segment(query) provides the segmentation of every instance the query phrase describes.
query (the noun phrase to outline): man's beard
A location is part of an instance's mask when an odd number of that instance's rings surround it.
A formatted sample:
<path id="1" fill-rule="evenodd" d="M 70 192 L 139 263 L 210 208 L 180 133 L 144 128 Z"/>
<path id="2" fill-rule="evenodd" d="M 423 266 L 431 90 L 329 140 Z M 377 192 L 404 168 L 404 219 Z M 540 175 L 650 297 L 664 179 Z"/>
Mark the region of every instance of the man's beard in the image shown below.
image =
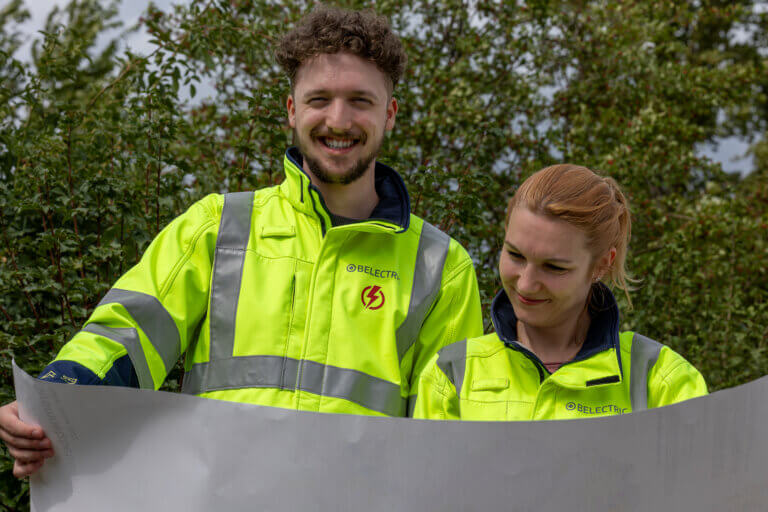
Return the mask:
<path id="1" fill-rule="evenodd" d="M 378 155 L 383 144 L 383 136 L 369 154 L 365 155 L 355 163 L 348 171 L 341 175 L 335 175 L 328 171 L 320 162 L 309 155 L 309 151 L 305 148 L 300 137 L 295 128 L 293 131 L 293 139 L 294 143 L 298 148 L 313 175 L 321 182 L 327 184 L 334 184 L 347 185 L 354 182 L 364 175 L 370 165 Z"/>

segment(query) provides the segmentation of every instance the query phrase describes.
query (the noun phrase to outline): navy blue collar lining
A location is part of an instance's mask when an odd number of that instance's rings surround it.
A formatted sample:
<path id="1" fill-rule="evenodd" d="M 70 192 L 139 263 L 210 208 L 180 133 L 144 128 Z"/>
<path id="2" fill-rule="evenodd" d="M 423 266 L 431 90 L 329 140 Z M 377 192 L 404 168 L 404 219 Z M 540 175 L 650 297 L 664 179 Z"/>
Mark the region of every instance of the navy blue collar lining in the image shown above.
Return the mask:
<path id="1" fill-rule="evenodd" d="M 589 307 L 591 322 L 585 341 L 577 355 L 569 363 L 586 359 L 600 352 L 611 349 L 615 349 L 617 356 L 619 368 L 623 374 L 619 338 L 619 310 L 614 297 L 609 288 L 602 283 L 598 283 L 593 286 Z M 519 344 L 516 327 L 517 319 L 512 306 L 503 288 L 493 300 L 491 307 L 491 315 L 493 324 L 499 338 L 507 345 L 518 350 L 522 349 L 526 352 L 531 352 Z"/>
<path id="2" fill-rule="evenodd" d="M 407 231 L 410 221 L 410 199 L 404 182 L 398 173 L 390 167 L 377 161 L 375 167 L 375 186 L 379 201 L 367 220 L 372 221 L 379 220 L 401 226 L 401 232 Z M 319 191 L 311 184 L 311 180 L 303 168 L 303 157 L 297 147 L 289 147 L 286 152 L 287 156 L 301 172 L 305 174 L 311 186 L 322 197 Z M 329 211 L 323 200 L 323 205 L 336 225 L 336 216 Z"/>

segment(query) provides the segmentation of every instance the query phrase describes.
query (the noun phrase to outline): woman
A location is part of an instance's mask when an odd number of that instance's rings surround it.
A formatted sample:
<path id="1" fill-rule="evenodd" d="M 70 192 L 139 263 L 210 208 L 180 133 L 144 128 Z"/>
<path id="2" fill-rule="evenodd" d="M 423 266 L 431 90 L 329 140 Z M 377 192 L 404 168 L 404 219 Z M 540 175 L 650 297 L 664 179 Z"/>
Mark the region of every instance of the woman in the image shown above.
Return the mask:
<path id="1" fill-rule="evenodd" d="M 702 374 L 671 349 L 633 332 L 619 332 L 619 314 L 616 302 L 604 280 L 622 289 L 629 299 L 625 263 L 631 225 L 627 203 L 615 180 L 598 176 L 586 167 L 564 164 L 543 169 L 526 180 L 508 204 L 505 238 L 499 268 L 503 289 L 492 302 L 491 313 L 496 333 L 448 345 L 434 357 L 421 375 L 414 417 L 436 419 L 511 420 L 570 419 L 621 414 L 670 404 L 708 393 Z"/>

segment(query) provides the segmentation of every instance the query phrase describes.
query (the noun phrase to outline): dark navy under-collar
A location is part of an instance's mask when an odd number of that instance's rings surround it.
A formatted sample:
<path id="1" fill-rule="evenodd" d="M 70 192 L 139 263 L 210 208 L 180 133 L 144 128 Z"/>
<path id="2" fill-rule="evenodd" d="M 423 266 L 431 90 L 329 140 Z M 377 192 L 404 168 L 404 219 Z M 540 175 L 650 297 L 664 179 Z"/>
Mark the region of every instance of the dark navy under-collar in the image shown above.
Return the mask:
<path id="1" fill-rule="evenodd" d="M 395 224 L 401 227 L 400 233 L 408 230 L 410 219 L 410 199 L 404 182 L 398 173 L 390 167 L 377 161 L 375 167 L 375 189 L 380 200 L 367 220 L 371 221 L 380 220 Z M 298 169 L 306 175 L 310 183 L 312 182 L 303 167 L 303 157 L 297 147 L 289 147 L 286 153 L 287 158 L 291 160 Z M 328 211 L 332 219 L 336 216 L 332 212 Z M 342 219 L 339 223 L 347 223 Z M 333 225 L 337 225 L 335 220 Z M 322 196 L 317 189 L 318 194 Z M 353 220 L 350 222 L 358 222 Z"/>
<path id="2" fill-rule="evenodd" d="M 607 286 L 600 282 L 592 286 L 589 308 L 591 321 L 586 338 L 579 352 L 569 363 L 586 359 L 605 350 L 615 349 L 617 354 L 619 368 L 622 369 L 619 339 L 619 311 L 615 298 Z M 495 330 L 501 341 L 515 349 L 524 348 L 519 343 L 517 333 L 517 318 L 506 292 L 502 289 L 493 300 L 491 307 L 491 317 Z"/>

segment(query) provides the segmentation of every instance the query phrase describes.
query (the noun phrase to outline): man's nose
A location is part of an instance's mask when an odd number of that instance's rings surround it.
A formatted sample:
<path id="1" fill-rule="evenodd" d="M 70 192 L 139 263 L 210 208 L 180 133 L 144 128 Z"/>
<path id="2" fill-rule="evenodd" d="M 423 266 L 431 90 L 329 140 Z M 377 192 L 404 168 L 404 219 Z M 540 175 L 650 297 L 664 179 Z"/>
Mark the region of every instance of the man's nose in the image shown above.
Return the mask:
<path id="1" fill-rule="evenodd" d="M 343 99 L 335 99 L 331 104 L 327 110 L 326 125 L 329 128 L 334 131 L 345 132 L 350 130 L 352 126 L 352 118 L 350 108 Z"/>

